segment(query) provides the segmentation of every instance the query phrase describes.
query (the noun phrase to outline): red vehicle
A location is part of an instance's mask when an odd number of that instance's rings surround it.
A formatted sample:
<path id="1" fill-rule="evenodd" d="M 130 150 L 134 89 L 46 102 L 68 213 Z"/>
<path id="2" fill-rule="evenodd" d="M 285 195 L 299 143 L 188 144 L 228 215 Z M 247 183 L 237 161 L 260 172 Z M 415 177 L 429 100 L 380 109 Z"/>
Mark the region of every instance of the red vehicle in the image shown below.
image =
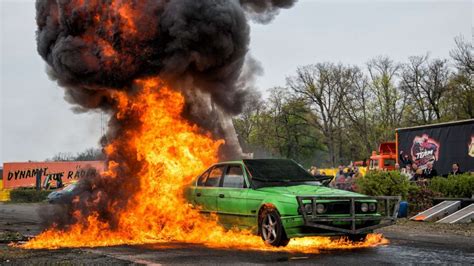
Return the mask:
<path id="1" fill-rule="evenodd" d="M 374 150 L 372 153 L 369 164 L 369 170 L 394 170 L 397 159 L 396 142 L 384 142 L 379 145 L 378 154 Z"/>

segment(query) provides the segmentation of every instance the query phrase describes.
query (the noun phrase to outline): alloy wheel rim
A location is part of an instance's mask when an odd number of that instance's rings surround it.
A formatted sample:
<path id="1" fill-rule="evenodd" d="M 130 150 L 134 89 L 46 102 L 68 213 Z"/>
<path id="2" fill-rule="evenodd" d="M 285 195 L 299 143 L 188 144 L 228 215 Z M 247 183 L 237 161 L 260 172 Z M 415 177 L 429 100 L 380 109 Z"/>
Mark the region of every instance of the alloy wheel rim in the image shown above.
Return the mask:
<path id="1" fill-rule="evenodd" d="M 275 241 L 277 236 L 276 229 L 277 222 L 275 217 L 271 214 L 267 214 L 262 223 L 262 235 L 265 241 L 271 243 Z"/>

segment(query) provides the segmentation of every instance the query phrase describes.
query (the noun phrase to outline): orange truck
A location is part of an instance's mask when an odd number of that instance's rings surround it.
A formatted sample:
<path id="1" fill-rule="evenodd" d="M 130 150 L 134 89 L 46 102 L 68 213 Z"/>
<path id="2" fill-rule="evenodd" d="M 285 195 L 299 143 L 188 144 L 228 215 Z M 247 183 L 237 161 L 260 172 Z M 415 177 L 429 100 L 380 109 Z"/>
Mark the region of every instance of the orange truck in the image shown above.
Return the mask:
<path id="1" fill-rule="evenodd" d="M 379 145 L 378 154 L 375 150 L 370 157 L 369 168 L 371 170 L 395 170 L 395 165 L 397 161 L 397 157 L 396 142 L 384 142 Z"/>

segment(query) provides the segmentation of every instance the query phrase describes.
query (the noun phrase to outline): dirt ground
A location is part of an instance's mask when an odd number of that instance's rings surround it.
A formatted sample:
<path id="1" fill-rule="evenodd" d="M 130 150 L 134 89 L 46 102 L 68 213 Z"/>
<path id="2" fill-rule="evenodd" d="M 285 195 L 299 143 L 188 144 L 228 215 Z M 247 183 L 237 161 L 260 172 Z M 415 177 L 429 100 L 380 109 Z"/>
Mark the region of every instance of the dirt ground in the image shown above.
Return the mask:
<path id="1" fill-rule="evenodd" d="M 108 256 L 85 251 L 78 249 L 45 250 L 27 250 L 8 246 L 4 244 L 0 244 L 0 265 L 40 265 L 59 264 L 63 265 L 80 264 L 95 264 L 93 265 L 102 264 L 125 265 L 131 264 L 130 262 L 113 258 Z"/>
<path id="2" fill-rule="evenodd" d="M 407 219 L 399 219 L 395 225 L 381 229 L 384 233 L 393 232 L 400 232 L 412 234 L 435 235 L 457 237 L 455 236 L 474 237 L 474 223 L 462 224 L 452 224 L 432 223 L 412 221 Z"/>
<path id="3" fill-rule="evenodd" d="M 42 250 L 25 250 L 6 244 L 12 241 L 25 241 L 28 237 L 38 234 L 41 230 L 40 221 L 37 211 L 42 204 L 10 204 L 0 203 L 0 265 L 15 265 L 32 264 L 36 265 L 55 264 L 220 264 L 269 264 L 287 263 L 354 264 L 368 263 L 385 264 L 414 263 L 449 263 L 472 264 L 474 260 L 474 224 L 457 224 L 453 225 L 417 222 L 401 219 L 395 225 L 377 230 L 390 240 L 390 244 L 374 248 L 347 251 L 339 250 L 323 252 L 319 254 L 292 254 L 281 252 L 270 252 L 222 250 L 211 249 L 206 247 L 179 243 L 175 243 L 168 245 L 147 245 L 76 249 Z"/>

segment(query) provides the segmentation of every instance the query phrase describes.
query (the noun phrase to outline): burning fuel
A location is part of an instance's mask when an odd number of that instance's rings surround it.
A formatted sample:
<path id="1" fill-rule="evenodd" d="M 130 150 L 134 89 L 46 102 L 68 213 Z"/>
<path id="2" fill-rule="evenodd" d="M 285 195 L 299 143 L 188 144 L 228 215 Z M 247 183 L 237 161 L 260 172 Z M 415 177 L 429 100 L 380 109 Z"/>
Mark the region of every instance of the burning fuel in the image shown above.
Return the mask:
<path id="1" fill-rule="evenodd" d="M 50 207 L 42 213 L 49 228 L 22 247 L 29 248 L 89 247 L 128 244 L 138 244 L 177 241 L 214 247 L 261 250 L 277 250 L 263 244 L 260 238 L 249 233 L 235 230 L 227 231 L 218 225 L 216 217 L 203 217 L 185 201 L 183 193 L 186 186 L 208 166 L 223 157 L 238 156 L 240 151 L 229 118 L 240 112 L 248 94 L 252 92 L 251 77 L 244 69 L 254 69 L 256 64 L 249 66 L 254 60 L 248 57 L 249 29 L 247 17 L 265 23 L 270 21 L 280 8 L 290 8 L 295 1 L 177 0 L 166 1 L 154 0 L 133 1 L 105 0 L 81 0 L 59 1 L 37 1 L 38 52 L 47 63 L 50 76 L 65 88 L 66 99 L 74 105 L 76 111 L 102 110 L 110 113 L 109 129 L 103 143 L 109 169 L 99 177 L 82 179 L 75 194 L 58 205 Z M 368 247 L 388 243 L 381 235 L 370 235 L 365 242 L 356 244 L 342 240 L 336 241 L 320 237 L 293 240 L 283 250 L 298 252 L 316 252 L 320 249 Z"/>

